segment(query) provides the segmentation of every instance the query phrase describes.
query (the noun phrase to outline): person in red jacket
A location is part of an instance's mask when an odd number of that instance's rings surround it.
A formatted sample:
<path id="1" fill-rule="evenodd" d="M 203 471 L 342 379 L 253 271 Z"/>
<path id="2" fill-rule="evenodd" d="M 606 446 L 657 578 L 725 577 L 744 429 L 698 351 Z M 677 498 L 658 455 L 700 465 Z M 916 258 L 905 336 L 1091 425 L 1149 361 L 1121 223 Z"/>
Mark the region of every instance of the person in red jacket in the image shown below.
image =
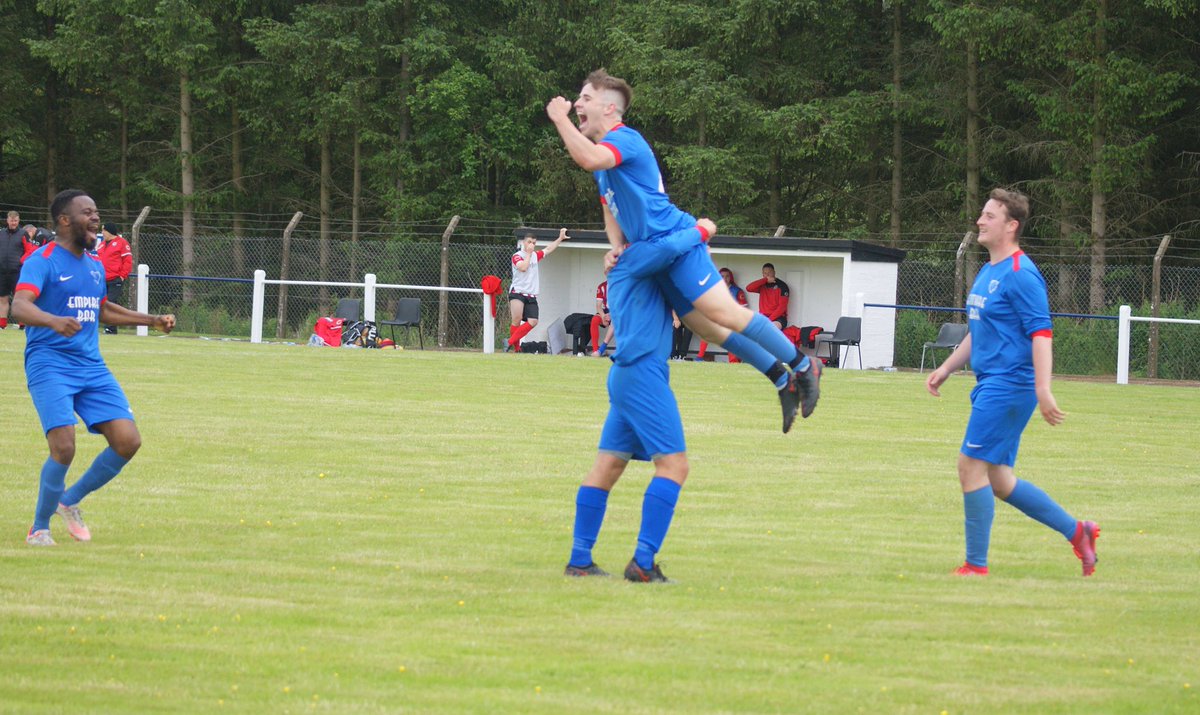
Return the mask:
<path id="1" fill-rule="evenodd" d="M 115 223 L 105 223 L 102 228 L 103 243 L 97 248 L 97 254 L 104 265 L 108 299 L 120 304 L 124 304 L 124 287 L 132 267 L 132 256 L 130 244 L 119 233 L 119 229 Z M 107 325 L 103 328 L 106 334 L 117 334 L 117 326 Z"/>
<path id="2" fill-rule="evenodd" d="M 770 263 L 764 263 L 762 270 L 763 278 L 755 281 L 746 286 L 744 290 L 759 294 L 759 311 L 777 326 L 781 330 L 787 326 L 787 316 L 790 294 L 790 288 L 784 281 L 777 279 L 774 266 Z"/>

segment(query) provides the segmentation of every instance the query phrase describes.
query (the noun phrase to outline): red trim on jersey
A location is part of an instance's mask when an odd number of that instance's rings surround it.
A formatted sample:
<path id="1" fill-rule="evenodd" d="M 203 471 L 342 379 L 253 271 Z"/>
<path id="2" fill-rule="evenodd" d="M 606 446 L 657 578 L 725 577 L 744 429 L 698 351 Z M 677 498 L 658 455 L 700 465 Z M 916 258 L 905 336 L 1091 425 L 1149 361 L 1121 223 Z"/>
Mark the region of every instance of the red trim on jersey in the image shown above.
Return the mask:
<path id="1" fill-rule="evenodd" d="M 607 204 L 606 198 L 602 195 L 599 197 L 601 205 L 606 206 Z"/>
<path id="2" fill-rule="evenodd" d="M 522 260 L 526 260 L 524 257 L 523 253 L 519 252 L 513 254 L 512 259 L 512 264 L 515 265 Z"/>
<path id="3" fill-rule="evenodd" d="M 612 152 L 614 156 L 616 161 L 616 165 L 620 165 L 622 162 L 622 156 L 619 150 L 615 146 L 610 143 L 606 142 L 602 142 L 598 145 L 608 149 Z"/>
<path id="4" fill-rule="evenodd" d="M 1051 329 L 1044 329 L 1036 331 L 1029 336 L 1032 338 L 1041 337 L 1052 338 L 1053 334 Z"/>
<path id="5" fill-rule="evenodd" d="M 40 295 L 40 291 L 34 284 L 18 283 L 13 292 L 28 291 L 33 292 L 35 299 Z"/>
<path id="6" fill-rule="evenodd" d="M 697 225 L 696 228 L 700 232 L 701 236 L 702 242 L 708 242 L 710 238 L 709 232 L 705 228 L 701 226 Z"/>
<path id="7" fill-rule="evenodd" d="M 543 260 L 545 256 L 545 254 L 544 250 L 540 250 L 536 252 L 537 257 L 539 261 Z"/>
<path id="8" fill-rule="evenodd" d="M 46 245 L 44 249 L 40 249 L 41 255 L 48 258 L 58 244 L 52 240 Z"/>
<path id="9" fill-rule="evenodd" d="M 1024 254 L 1022 250 L 1019 250 L 1013 254 L 1013 271 L 1015 272 L 1020 270 L 1020 257 Z"/>

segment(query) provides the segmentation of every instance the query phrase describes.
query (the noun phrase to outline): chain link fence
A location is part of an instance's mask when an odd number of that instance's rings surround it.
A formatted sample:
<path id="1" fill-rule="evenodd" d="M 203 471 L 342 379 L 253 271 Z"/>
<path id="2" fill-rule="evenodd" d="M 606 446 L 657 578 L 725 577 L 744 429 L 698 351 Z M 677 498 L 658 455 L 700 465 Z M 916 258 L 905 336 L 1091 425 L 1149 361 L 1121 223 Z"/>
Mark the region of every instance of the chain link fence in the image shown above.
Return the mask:
<path id="1" fill-rule="evenodd" d="M 516 223 L 464 219 L 442 249 L 445 223 L 373 224 L 354 230 L 345 222 L 331 222 L 326 242 L 307 224 L 284 241 L 286 217 L 265 217 L 242 228 L 240 239 L 225 215 L 200 217 L 187 262 L 178 217 L 161 217 L 142 226 L 135 240 L 135 258 L 150 267 L 150 311 L 176 313 L 181 332 L 239 338 L 250 336 L 253 271 L 262 268 L 268 278 L 361 284 L 365 273 L 374 273 L 381 284 L 440 286 L 444 259 L 448 287 L 478 288 L 481 277 L 494 274 L 508 283 Z M 1153 269 L 1145 252 L 1116 254 L 1106 267 L 1097 290 L 1104 308 L 1092 316 L 1093 289 L 1087 257 L 1060 255 L 1033 242 L 1029 252 L 1047 280 L 1051 311 L 1070 315 L 1055 318 L 1056 374 L 1114 375 L 1116 368 L 1118 306 L 1128 303 L 1136 315 L 1150 316 L 1155 299 Z M 940 236 L 936 248 L 921 244 L 899 265 L 897 305 L 959 307 L 984 256 L 975 246 L 957 267 L 954 242 Z M 377 295 L 377 320 L 392 318 L 399 298 L 421 299 L 423 342 L 437 346 L 439 325 L 445 330 L 444 347 L 479 349 L 482 336 L 480 295 L 380 288 Z M 1200 381 L 1200 326 L 1135 324 L 1132 329 L 1131 376 Z M 332 314 L 339 298 L 362 298 L 362 289 L 348 286 L 287 286 L 281 321 L 279 285 L 266 286 L 264 336 L 306 342 L 318 317 Z M 1184 259 L 1161 267 L 1159 311 L 1162 317 L 1200 319 L 1200 266 L 1183 247 Z M 917 368 L 924 343 L 934 339 L 942 322 L 963 322 L 964 314 L 899 308 L 896 312 L 895 366 Z M 497 340 L 502 341 L 509 318 L 507 300 L 497 300 Z M 419 337 L 400 330 L 396 337 L 415 345 Z M 441 295 L 446 301 L 445 320 L 439 320 Z M 132 289 L 125 299 L 133 305 Z"/>

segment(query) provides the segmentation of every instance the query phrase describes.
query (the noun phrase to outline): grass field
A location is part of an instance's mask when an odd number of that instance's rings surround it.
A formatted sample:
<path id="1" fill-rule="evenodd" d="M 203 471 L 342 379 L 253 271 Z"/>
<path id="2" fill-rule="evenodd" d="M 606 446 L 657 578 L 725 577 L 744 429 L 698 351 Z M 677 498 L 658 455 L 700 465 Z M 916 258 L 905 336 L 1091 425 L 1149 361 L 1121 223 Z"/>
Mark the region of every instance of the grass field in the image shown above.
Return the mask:
<path id="1" fill-rule="evenodd" d="M 971 377 L 955 376 L 934 400 L 916 374 L 830 370 L 817 415 L 781 436 L 773 392 L 749 366 L 674 364 L 671 375 L 685 419 L 693 468 L 661 557 L 673 586 L 564 578 L 577 483 L 591 463 L 606 405 L 603 360 L 409 351 L 353 351 L 120 335 L 101 344 L 134 406 L 145 441 L 141 452 L 117 480 L 82 504 L 95 540 L 75 544 L 55 517 L 56 549 L 33 549 L 24 544 L 46 448 L 23 382 L 21 333 L 0 333 L 0 404 L 4 405 L 0 490 L 0 713 L 1161 713 L 1200 713 L 1200 449 L 1200 390 L 1058 381 L 1055 393 L 1069 420 L 1055 429 L 1036 419 L 1025 434 L 1018 474 L 1038 483 L 1076 515 L 1102 523 L 1098 575 L 1086 581 L 1063 538 L 998 504 L 989 579 L 950 577 L 962 558 L 962 514 L 954 461 L 967 413 Z M 649 467 L 636 462 L 613 494 L 595 558 L 617 572 L 631 557 Z M 102 439 L 81 432 L 70 484 L 102 447 Z"/>

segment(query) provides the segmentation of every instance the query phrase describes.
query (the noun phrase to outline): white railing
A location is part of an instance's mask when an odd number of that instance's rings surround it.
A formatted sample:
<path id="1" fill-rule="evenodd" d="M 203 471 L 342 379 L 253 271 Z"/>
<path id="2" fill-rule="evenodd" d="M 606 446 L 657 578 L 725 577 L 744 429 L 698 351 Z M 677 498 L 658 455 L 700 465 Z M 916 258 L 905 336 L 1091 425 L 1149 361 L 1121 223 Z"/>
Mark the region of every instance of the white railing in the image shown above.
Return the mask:
<path id="1" fill-rule="evenodd" d="M 262 335 L 266 285 L 296 285 L 362 288 L 364 292 L 363 307 L 363 320 L 376 321 L 376 289 L 395 289 L 440 292 L 474 293 L 482 296 L 483 353 L 490 354 L 495 352 L 495 319 L 491 311 L 491 301 L 482 289 L 377 283 L 376 275 L 372 273 L 365 274 L 363 282 L 341 282 L 286 280 L 268 280 L 264 271 L 260 269 L 254 272 L 252 300 L 250 343 L 262 343 Z M 140 263 L 137 270 L 137 309 L 142 312 L 149 312 L 149 267 Z M 136 329 L 139 336 L 148 335 L 148 328 L 141 326 Z"/>
<path id="2" fill-rule="evenodd" d="M 1200 326 L 1200 320 L 1186 319 L 1163 318 L 1146 316 L 1132 316 L 1130 305 L 1121 305 L 1119 311 L 1117 373 L 1116 382 L 1121 385 L 1128 384 L 1129 378 L 1130 330 L 1131 322 L 1190 324 Z"/>

